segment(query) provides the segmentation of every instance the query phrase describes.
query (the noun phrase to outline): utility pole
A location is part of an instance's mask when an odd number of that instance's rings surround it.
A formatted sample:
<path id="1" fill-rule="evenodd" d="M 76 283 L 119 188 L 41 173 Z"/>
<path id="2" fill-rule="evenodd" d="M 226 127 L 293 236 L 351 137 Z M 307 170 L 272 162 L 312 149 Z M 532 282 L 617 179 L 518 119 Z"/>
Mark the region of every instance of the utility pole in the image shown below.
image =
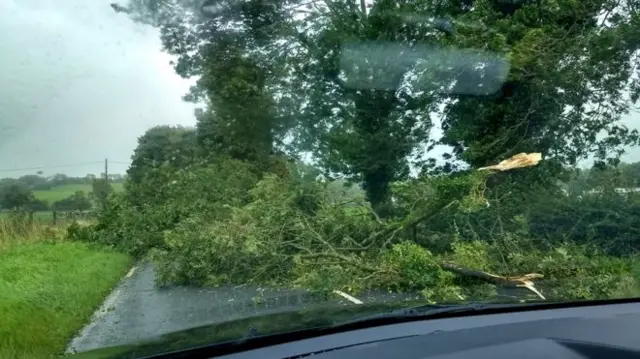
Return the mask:
<path id="1" fill-rule="evenodd" d="M 104 161 L 105 169 L 105 191 L 108 193 L 108 160 L 109 159 L 105 158 L 105 163 Z"/>
<path id="2" fill-rule="evenodd" d="M 104 196 L 102 206 L 103 204 L 103 209 L 106 210 L 107 200 L 109 193 L 108 171 L 108 160 L 109 159 L 105 158 L 104 167 L 105 165 L 104 171 L 105 175 L 104 182 Z"/>

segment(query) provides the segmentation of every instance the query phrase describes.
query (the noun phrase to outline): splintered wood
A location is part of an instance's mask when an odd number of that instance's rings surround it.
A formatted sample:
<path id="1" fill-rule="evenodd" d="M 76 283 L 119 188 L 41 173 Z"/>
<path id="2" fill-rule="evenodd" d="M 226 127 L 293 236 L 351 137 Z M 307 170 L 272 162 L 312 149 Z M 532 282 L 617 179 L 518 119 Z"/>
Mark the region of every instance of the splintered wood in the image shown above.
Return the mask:
<path id="1" fill-rule="evenodd" d="M 529 290 L 543 300 L 547 299 L 536 289 L 532 280 L 545 277 L 538 273 L 531 273 L 518 276 L 501 276 L 478 270 L 463 267 L 454 263 L 446 262 L 448 263 L 439 263 L 440 267 L 459 276 L 473 277 L 494 285 L 503 287 L 522 288 Z M 504 171 L 520 168 L 536 166 L 542 159 L 542 153 L 519 153 L 495 165 L 478 168 L 479 171 L 485 170 Z M 362 303 L 357 299 L 352 297 L 345 293 L 336 290 L 335 293 L 357 304 Z M 425 218 L 419 218 L 418 220 L 412 222 L 415 223 Z M 379 217 L 376 214 L 376 218 L 380 221 Z M 330 256 L 337 256 L 337 254 L 333 254 Z M 400 230 L 396 229 L 394 233 Z M 405 226 L 410 228 L 410 225 Z"/>
<path id="2" fill-rule="evenodd" d="M 498 286 L 520 288 L 524 288 L 534 293 L 543 300 L 546 298 L 534 287 L 533 279 L 543 278 L 542 274 L 535 273 L 525 274 L 521 276 L 509 276 L 511 277 L 500 276 L 482 271 L 466 268 L 453 263 L 441 263 L 441 268 L 462 276 L 474 277 Z M 519 153 L 495 165 L 478 168 L 479 171 L 485 170 L 506 171 L 518 168 L 530 167 L 535 166 L 542 160 L 542 153 Z"/>
<path id="3" fill-rule="evenodd" d="M 453 263 L 440 263 L 441 268 L 459 275 L 477 278 L 492 284 L 499 286 L 517 288 L 524 288 L 534 293 L 543 300 L 546 299 L 535 287 L 532 281 L 534 279 L 539 279 L 544 277 L 542 274 L 536 273 L 525 274 L 520 276 L 501 276 L 478 270 L 466 268 Z"/>
<path id="4" fill-rule="evenodd" d="M 541 153 L 519 153 L 507 159 L 502 161 L 498 164 L 490 166 L 478 168 L 479 171 L 486 170 L 506 171 L 518 168 L 531 167 L 537 165 L 542 159 Z"/>

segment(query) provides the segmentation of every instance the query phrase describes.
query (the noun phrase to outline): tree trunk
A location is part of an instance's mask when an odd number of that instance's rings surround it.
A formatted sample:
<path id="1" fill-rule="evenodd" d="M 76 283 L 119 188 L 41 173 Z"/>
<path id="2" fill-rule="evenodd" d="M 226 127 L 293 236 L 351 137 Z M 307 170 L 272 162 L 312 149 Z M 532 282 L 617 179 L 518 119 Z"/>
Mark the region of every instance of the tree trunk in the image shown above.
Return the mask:
<path id="1" fill-rule="evenodd" d="M 383 169 L 378 171 L 372 171 L 364 174 L 364 182 L 363 186 L 366 194 L 366 199 L 370 202 L 373 209 L 381 218 L 388 217 L 392 212 L 391 192 L 389 185 L 391 176 L 389 176 Z"/>

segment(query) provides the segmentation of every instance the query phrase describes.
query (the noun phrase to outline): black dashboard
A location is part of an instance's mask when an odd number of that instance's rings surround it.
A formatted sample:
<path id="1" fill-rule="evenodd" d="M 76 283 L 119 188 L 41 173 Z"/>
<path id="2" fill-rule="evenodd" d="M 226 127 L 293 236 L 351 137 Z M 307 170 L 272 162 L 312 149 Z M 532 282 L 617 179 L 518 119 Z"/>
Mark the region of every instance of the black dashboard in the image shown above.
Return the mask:
<path id="1" fill-rule="evenodd" d="M 299 358 L 311 356 L 316 359 L 367 359 L 382 358 L 405 359 L 430 358 L 443 359 L 474 358 L 640 358 L 640 303 L 622 303 L 492 314 L 485 314 L 451 318 L 423 320 L 360 329 L 288 342 L 222 356 L 229 359 Z"/>

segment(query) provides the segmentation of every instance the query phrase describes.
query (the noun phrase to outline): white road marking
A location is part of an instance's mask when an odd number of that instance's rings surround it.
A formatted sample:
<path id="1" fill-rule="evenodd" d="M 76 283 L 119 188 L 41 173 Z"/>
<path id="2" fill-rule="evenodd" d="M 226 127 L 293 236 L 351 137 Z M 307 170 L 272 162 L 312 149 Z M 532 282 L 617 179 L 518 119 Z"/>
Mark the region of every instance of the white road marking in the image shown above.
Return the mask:
<path id="1" fill-rule="evenodd" d="M 137 267 L 133 266 L 125 276 L 125 278 L 127 278 L 131 277 L 137 268 Z"/>
<path id="2" fill-rule="evenodd" d="M 363 302 L 356 298 L 348 294 L 338 290 L 334 290 L 333 293 L 337 294 L 350 301 L 354 303 L 355 304 L 363 304 Z"/>

